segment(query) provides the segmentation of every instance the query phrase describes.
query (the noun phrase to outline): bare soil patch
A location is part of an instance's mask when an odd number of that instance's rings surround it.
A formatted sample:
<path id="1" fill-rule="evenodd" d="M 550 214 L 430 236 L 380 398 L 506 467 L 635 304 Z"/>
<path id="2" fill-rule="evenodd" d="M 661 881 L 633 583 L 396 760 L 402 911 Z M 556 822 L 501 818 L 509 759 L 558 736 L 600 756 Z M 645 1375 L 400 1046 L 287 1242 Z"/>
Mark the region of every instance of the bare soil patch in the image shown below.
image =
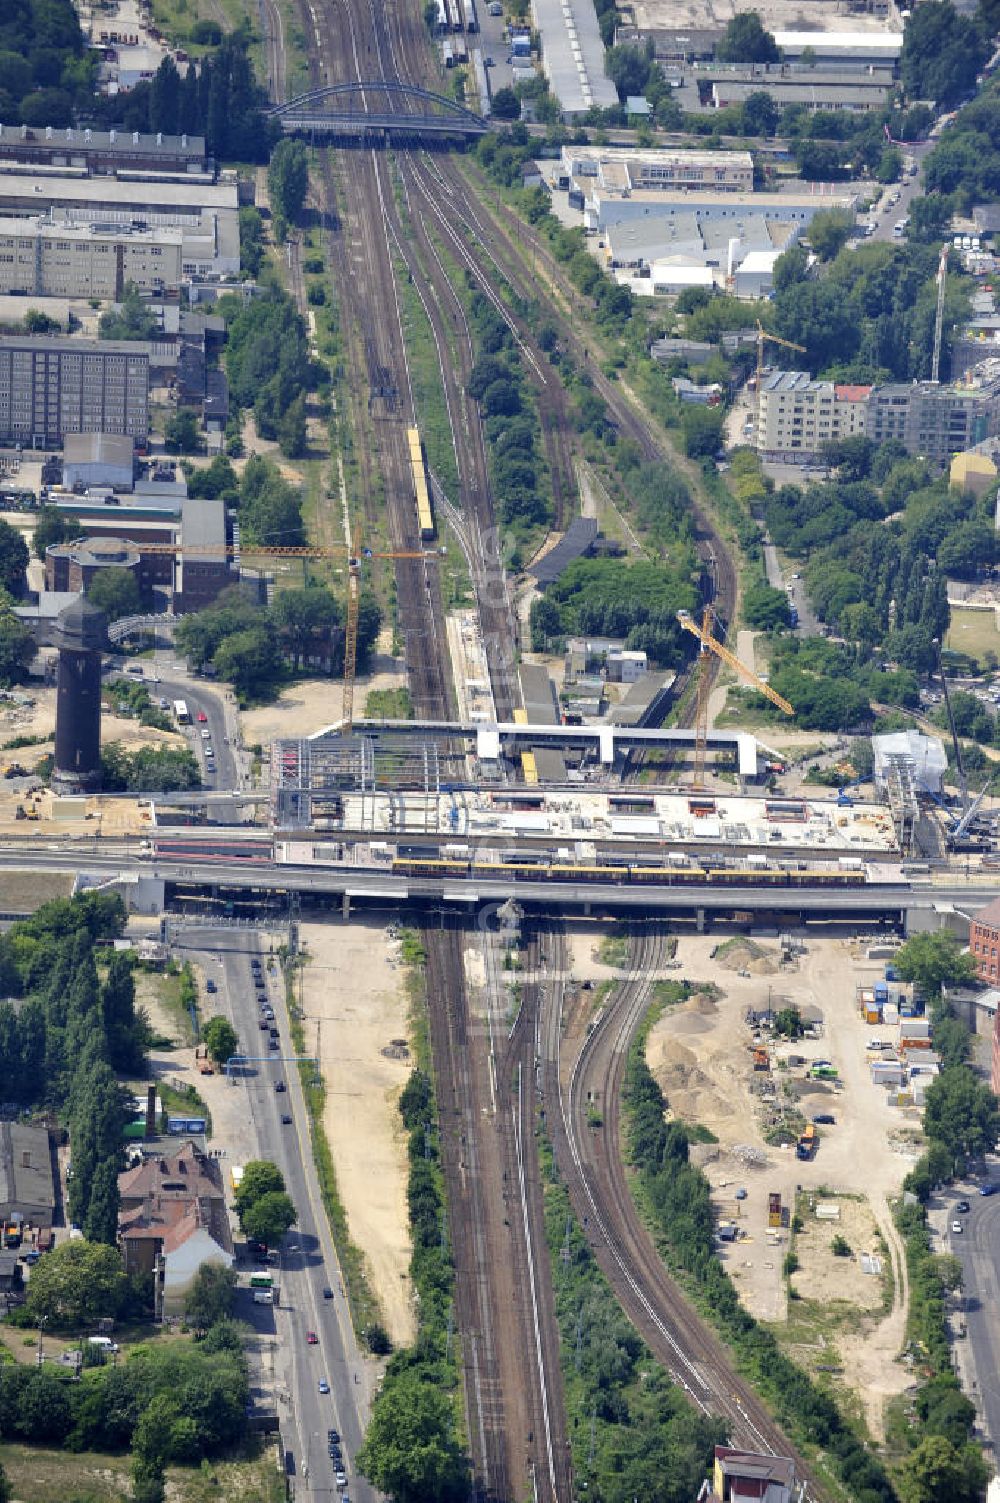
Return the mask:
<path id="1" fill-rule="evenodd" d="M 339 721 L 342 715 L 343 683 L 337 679 L 323 678 L 299 681 L 285 690 L 273 704 L 242 712 L 241 719 L 244 740 L 247 745 L 269 746 L 272 741 L 281 738 L 308 737 Z M 400 662 L 392 658 L 378 657 L 375 661 L 375 672 L 358 677 L 355 688 L 355 706 L 363 706 L 368 692 L 378 689 L 398 688 L 406 683 L 405 670 Z"/>
<path id="2" fill-rule="evenodd" d="M 301 940 L 309 958 L 303 973 L 304 1026 L 309 1045 L 318 1031 L 318 1049 L 327 1092 L 324 1122 L 351 1237 L 365 1255 L 370 1282 L 384 1313 L 386 1325 L 395 1343 L 408 1343 L 416 1332 L 408 1269 L 411 1249 L 406 1204 L 407 1155 L 405 1135 L 398 1109 L 399 1096 L 414 1065 L 408 1047 L 409 1023 L 398 941 L 389 939 L 382 924 L 353 920 L 348 926 L 337 922 L 302 924 Z"/>
<path id="3" fill-rule="evenodd" d="M 866 1046 L 869 1035 L 855 1005 L 855 986 L 873 980 L 877 970 L 847 941 L 810 936 L 807 948 L 794 965 L 754 972 L 777 955 L 776 946 L 760 940 L 729 946 L 713 959 L 716 942 L 706 936 L 684 936 L 677 943 L 682 974 L 718 986 L 716 999 L 697 997 L 666 1012 L 650 1032 L 646 1057 L 666 1096 L 672 1116 L 707 1127 L 720 1141 L 696 1146 L 691 1155 L 706 1170 L 719 1220 L 736 1222 L 739 1238 L 718 1248 L 747 1308 L 761 1319 L 794 1326 L 799 1312 L 788 1304 L 781 1271 L 789 1231 L 768 1226 L 768 1195 L 776 1192 L 791 1211 L 797 1191 L 855 1194 L 862 1163 L 867 1197 L 864 1251 L 877 1251 L 871 1226 L 881 1231 L 894 1271 L 894 1307 L 882 1315 L 880 1280 L 818 1259 L 801 1293 L 824 1309 L 845 1381 L 863 1407 L 870 1430 L 881 1435 L 884 1399 L 906 1389 L 910 1377 L 898 1360 L 905 1338 L 906 1274 L 888 1203 L 916 1158 L 915 1122 L 891 1104 L 885 1092 L 871 1083 Z M 754 1071 L 747 1012 L 794 1005 L 818 1020 L 817 1037 L 790 1042 L 767 1039 L 771 1070 Z M 767 1142 L 767 1131 L 781 1107 L 807 1121 L 817 1113 L 831 1113 L 835 1123 L 819 1127 L 819 1148 L 813 1160 L 798 1160 L 793 1146 Z M 839 1073 L 835 1082 L 809 1079 L 810 1061 L 830 1059 Z M 836 1228 L 811 1237 L 828 1245 Z"/>

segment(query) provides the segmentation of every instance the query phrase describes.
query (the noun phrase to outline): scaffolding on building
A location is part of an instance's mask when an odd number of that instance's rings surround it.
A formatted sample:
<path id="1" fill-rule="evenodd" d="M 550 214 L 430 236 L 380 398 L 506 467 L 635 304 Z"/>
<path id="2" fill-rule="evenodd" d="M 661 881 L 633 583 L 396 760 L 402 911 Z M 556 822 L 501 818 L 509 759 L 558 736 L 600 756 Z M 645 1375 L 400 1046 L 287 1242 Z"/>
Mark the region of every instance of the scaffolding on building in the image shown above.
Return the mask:
<path id="1" fill-rule="evenodd" d="M 351 734 L 274 742 L 271 754 L 271 812 L 276 828 L 288 830 L 305 829 L 335 829 L 342 825 L 345 795 L 361 801 L 361 828 L 374 829 L 375 795 L 406 791 L 410 796 L 409 826 L 413 828 L 412 795 L 420 797 L 426 829 L 437 831 L 441 786 L 447 786 L 440 749 L 434 741 L 382 735 Z"/>
<path id="2" fill-rule="evenodd" d="M 890 755 L 886 761 L 884 780 L 900 853 L 906 857 L 913 853 L 915 829 L 919 816 L 915 782 L 915 765 L 911 758 L 901 755 Z"/>

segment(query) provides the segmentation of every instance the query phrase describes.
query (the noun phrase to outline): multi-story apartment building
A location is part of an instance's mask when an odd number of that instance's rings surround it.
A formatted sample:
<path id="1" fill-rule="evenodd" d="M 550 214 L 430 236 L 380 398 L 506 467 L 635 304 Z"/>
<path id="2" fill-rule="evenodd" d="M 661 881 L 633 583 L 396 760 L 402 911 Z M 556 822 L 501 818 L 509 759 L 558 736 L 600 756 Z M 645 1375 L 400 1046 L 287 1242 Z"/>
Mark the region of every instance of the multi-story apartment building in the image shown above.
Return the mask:
<path id="1" fill-rule="evenodd" d="M 1000 434 L 1000 360 L 994 358 L 977 366 L 962 384 L 948 385 L 929 382 L 895 383 L 879 387 L 837 385 L 812 379 L 804 372 L 776 370 L 763 377 L 759 396 L 758 451 L 770 457 L 804 461 L 818 454 L 824 441 L 865 433 L 876 445 L 895 438 L 910 452 L 942 466 L 954 456 Z"/>
<path id="2" fill-rule="evenodd" d="M 180 228 L 137 228 L 60 223 L 40 216 L 36 218 L 0 218 L 0 292 L 72 298 L 121 299 L 126 282 L 133 282 L 141 291 L 158 293 L 176 290 L 181 283 L 184 237 Z"/>
<path id="3" fill-rule="evenodd" d="M 806 459 L 819 453 L 823 444 L 832 440 L 866 432 L 867 404 L 871 390 L 869 386 L 841 385 L 826 381 L 816 381 L 803 371 L 776 371 L 762 377 L 759 395 L 758 450 L 773 458 Z"/>
<path id="4" fill-rule="evenodd" d="M 129 342 L 85 341 L 47 336 L 0 336 L 0 443 L 36 448 L 59 447 L 66 432 L 98 432 L 129 435 L 142 443 L 148 434 L 149 355 Z"/>
<path id="5" fill-rule="evenodd" d="M 895 437 L 911 452 L 939 464 L 947 463 L 954 454 L 967 450 L 1000 433 L 1000 360 L 993 359 L 982 363 L 969 373 L 963 384 L 949 385 L 924 382 L 907 384 L 897 383 L 873 389 L 868 405 L 868 435 L 876 444 Z"/>

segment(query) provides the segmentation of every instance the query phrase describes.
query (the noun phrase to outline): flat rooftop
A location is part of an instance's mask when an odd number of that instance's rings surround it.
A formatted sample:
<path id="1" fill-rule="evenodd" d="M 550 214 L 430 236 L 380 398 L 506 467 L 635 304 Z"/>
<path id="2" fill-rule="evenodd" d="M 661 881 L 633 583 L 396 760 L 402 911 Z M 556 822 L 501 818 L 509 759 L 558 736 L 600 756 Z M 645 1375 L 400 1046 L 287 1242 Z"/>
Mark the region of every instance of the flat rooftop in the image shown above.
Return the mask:
<path id="1" fill-rule="evenodd" d="M 721 33 L 731 16 L 740 8 L 734 5 L 721 8 L 711 0 L 633 0 L 632 9 L 636 26 L 641 29 L 656 28 L 674 32 L 696 31 Z M 753 8 L 757 10 L 766 29 L 772 32 L 801 30 L 809 31 L 815 41 L 821 39 L 826 32 L 843 30 L 845 17 L 839 7 L 811 3 L 807 0 L 755 0 Z M 850 14 L 850 31 L 869 37 L 890 30 L 885 19 L 865 14 Z"/>
<path id="2" fill-rule="evenodd" d="M 9 205 L 30 199 L 40 208 L 79 206 L 83 208 L 106 205 L 139 211 L 144 206 L 163 202 L 178 210 L 193 213 L 204 208 L 238 208 L 238 189 L 235 182 L 205 183 L 189 183 L 185 181 L 153 182 L 126 180 L 103 176 L 91 178 L 64 177 L 47 174 L 42 182 L 33 182 L 30 176 L 0 174 L 0 213 L 10 213 Z"/>
<path id="3" fill-rule="evenodd" d="M 421 792 L 344 793 L 342 831 L 365 833 L 374 838 L 418 844 L 421 836 L 456 842 L 525 841 L 563 846 L 577 859 L 587 860 L 596 844 L 662 850 L 664 845 L 691 852 L 710 847 L 768 852 L 777 858 L 793 848 L 831 859 L 893 856 L 897 849 L 890 811 L 883 805 L 859 804 L 843 809 L 832 800 L 651 793 L 624 785 L 613 792 L 595 792 L 583 787 L 561 790 L 509 785 L 495 791 L 455 790 L 430 801 Z"/>

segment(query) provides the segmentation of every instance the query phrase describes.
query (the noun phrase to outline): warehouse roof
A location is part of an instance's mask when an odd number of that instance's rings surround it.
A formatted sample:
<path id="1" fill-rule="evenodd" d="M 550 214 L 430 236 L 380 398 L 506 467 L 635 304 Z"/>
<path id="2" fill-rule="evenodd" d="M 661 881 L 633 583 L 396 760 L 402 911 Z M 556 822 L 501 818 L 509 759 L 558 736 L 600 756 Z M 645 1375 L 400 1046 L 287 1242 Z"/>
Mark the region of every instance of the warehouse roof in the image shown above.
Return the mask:
<path id="1" fill-rule="evenodd" d="M 554 583 L 574 560 L 585 555 L 593 545 L 599 530 L 597 522 L 590 518 L 577 517 L 573 520 L 561 540 L 537 564 L 530 566 L 529 571 L 541 587 Z"/>
<path id="2" fill-rule="evenodd" d="M 204 547 L 207 557 L 216 562 L 224 562 L 224 557 L 219 551 L 226 541 L 225 528 L 225 507 L 222 499 L 196 498 L 184 498 L 181 510 L 182 532 L 185 559 L 189 562 L 197 558 L 197 550 Z"/>
<path id="3" fill-rule="evenodd" d="M 134 444 L 131 436 L 100 433 L 68 433 L 64 436 L 63 449 L 64 462 L 74 464 L 105 464 L 126 467 L 132 465 L 134 456 Z"/>
<path id="4" fill-rule="evenodd" d="M 522 663 L 519 667 L 519 675 L 525 708 L 530 724 L 558 725 L 559 721 L 558 708 L 553 685 L 548 673 L 544 666 Z"/>
<path id="5" fill-rule="evenodd" d="M 55 1203 L 50 1154 L 49 1136 L 46 1128 L 29 1124 L 4 1122 L 0 1126 L 0 1206 L 26 1205 L 53 1208 Z"/>
<path id="6" fill-rule="evenodd" d="M 532 0 L 532 11 L 536 28 L 540 34 L 543 64 L 552 91 L 565 113 L 585 113 L 594 107 L 609 108 L 619 104 L 617 90 L 604 71 L 604 49 L 593 0 Z"/>
<path id="7" fill-rule="evenodd" d="M 205 139 L 201 136 L 155 134 L 117 130 L 104 131 L 87 128 L 6 125 L 0 124 L 0 150 L 4 145 L 28 143 L 56 151 L 61 149 L 122 150 L 134 154 L 138 152 L 155 156 L 186 154 L 193 158 L 205 156 Z"/>
<path id="8" fill-rule="evenodd" d="M 155 183 L 102 176 L 90 178 L 71 178 L 46 174 L 42 182 L 33 182 L 29 176 L 0 175 L 0 206 L 26 197 L 30 190 L 37 194 L 40 207 L 72 205 L 119 205 L 123 208 L 135 208 L 167 198 L 171 207 L 181 210 L 200 210 L 204 207 L 238 208 L 238 188 L 235 182 L 213 183 L 177 181 Z"/>

